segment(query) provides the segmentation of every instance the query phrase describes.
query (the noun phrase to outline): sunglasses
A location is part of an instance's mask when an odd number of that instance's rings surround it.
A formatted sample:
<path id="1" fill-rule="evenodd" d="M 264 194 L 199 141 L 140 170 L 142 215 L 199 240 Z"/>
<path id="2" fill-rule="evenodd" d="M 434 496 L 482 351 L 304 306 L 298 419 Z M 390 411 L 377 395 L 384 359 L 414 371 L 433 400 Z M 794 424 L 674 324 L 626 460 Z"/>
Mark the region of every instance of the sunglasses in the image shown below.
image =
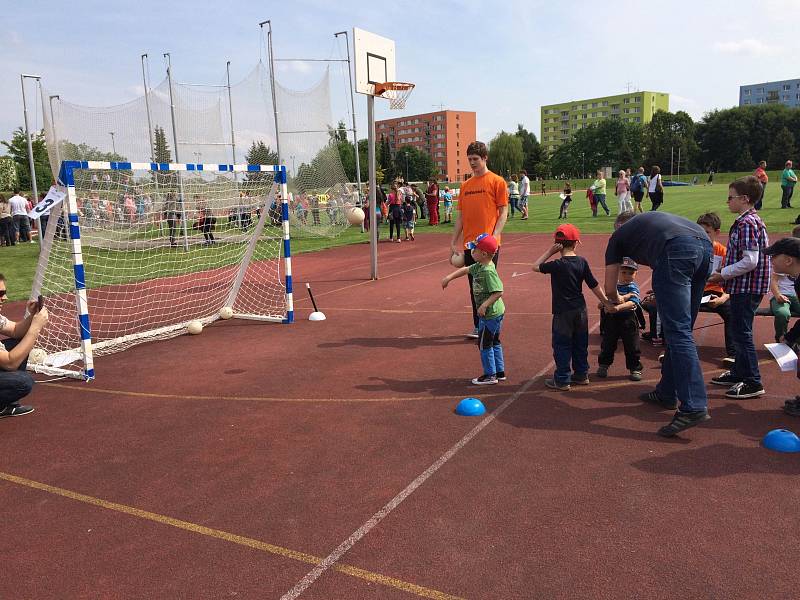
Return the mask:
<path id="1" fill-rule="evenodd" d="M 4 290 L 0 290 L 0 298 L 8 296 L 7 295 L 7 290 L 3 289 Z"/>
<path id="2" fill-rule="evenodd" d="M 747 197 L 746 195 L 738 195 L 736 196 L 728 196 L 727 200 L 730 201 L 738 198 Z"/>

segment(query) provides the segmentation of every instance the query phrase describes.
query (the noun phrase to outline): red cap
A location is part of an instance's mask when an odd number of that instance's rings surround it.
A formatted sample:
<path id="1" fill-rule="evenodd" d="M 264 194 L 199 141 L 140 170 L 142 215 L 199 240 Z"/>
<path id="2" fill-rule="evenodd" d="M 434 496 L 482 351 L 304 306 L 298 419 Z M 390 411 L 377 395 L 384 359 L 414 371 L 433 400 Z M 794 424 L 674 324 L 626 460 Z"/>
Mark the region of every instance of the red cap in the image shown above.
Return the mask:
<path id="1" fill-rule="evenodd" d="M 492 234 L 482 233 L 473 242 L 469 242 L 466 246 L 470 249 L 477 248 L 492 255 L 497 251 L 498 245 L 497 239 Z"/>
<path id="2" fill-rule="evenodd" d="M 558 226 L 555 232 L 555 242 L 568 241 L 573 241 L 577 242 L 580 241 L 580 232 L 578 228 L 571 224 L 567 223 Z"/>

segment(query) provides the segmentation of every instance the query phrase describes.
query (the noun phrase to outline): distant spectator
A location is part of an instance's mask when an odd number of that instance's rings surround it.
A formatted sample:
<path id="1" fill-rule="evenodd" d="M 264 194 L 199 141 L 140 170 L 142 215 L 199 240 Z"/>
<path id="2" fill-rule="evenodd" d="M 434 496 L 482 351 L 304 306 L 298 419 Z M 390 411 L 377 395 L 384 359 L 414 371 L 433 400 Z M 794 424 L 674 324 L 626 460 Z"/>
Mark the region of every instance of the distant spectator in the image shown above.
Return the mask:
<path id="1" fill-rule="evenodd" d="M 628 199 L 630 195 L 630 182 L 625 171 L 621 169 L 618 174 L 618 179 L 617 179 L 615 192 L 618 200 L 618 215 L 628 210 L 632 210 L 633 208 Z"/>
<path id="2" fill-rule="evenodd" d="M 453 199 L 453 195 L 449 187 L 445 187 L 444 193 L 442 194 L 442 198 L 444 206 L 444 223 L 449 223 L 452 221 Z"/>
<path id="3" fill-rule="evenodd" d="M 522 220 L 526 220 L 528 217 L 528 197 L 530 193 L 530 182 L 526 170 L 522 170 L 520 173 L 519 187 L 520 195 L 520 199 L 518 205 L 519 209 L 522 213 Z"/>
<path id="4" fill-rule="evenodd" d="M 13 220 L 10 206 L 4 195 L 0 194 L 0 243 L 5 246 L 12 246 L 16 243 L 13 224 Z"/>
<path id="5" fill-rule="evenodd" d="M 9 199 L 9 203 L 15 232 L 15 241 L 22 242 L 27 242 L 31 240 L 30 235 L 30 220 L 27 213 L 27 207 L 28 203 L 26 198 L 20 195 L 18 188 L 13 196 Z"/>
<path id="6" fill-rule="evenodd" d="M 639 167 L 636 174 L 630 179 L 630 189 L 635 203 L 634 208 L 634 213 L 642 213 L 643 211 L 641 203 L 647 188 L 647 179 L 644 173 L 644 167 Z"/>
<path id="7" fill-rule="evenodd" d="M 754 174 L 759 181 L 762 187 L 762 192 L 761 196 L 754 206 L 755 210 L 760 210 L 762 207 L 766 189 L 769 179 L 769 178 L 765 170 L 767 165 L 766 161 L 759 161 L 759 165 L 755 171 Z"/>
<path id="8" fill-rule="evenodd" d="M 715 173 L 715 172 L 712 166 L 709 170 L 708 174 L 707 185 L 713 185 L 713 180 Z"/>
<path id="9" fill-rule="evenodd" d="M 511 175 L 507 185 L 508 190 L 509 205 L 512 219 L 514 216 L 515 212 L 519 212 L 519 207 L 518 205 L 520 197 L 519 189 L 516 175 Z"/>
<path id="10" fill-rule="evenodd" d="M 661 170 L 659 166 L 653 165 L 651 172 L 651 176 L 648 185 L 648 197 L 650 198 L 652 205 L 651 210 L 656 212 L 664 200 L 663 184 L 661 176 Z"/>
<path id="11" fill-rule="evenodd" d="M 427 208 L 429 220 L 429 225 L 438 226 L 439 224 L 439 186 L 435 178 L 431 177 L 428 182 L 428 186 L 425 193 L 425 199 L 427 204 Z"/>
<path id="12" fill-rule="evenodd" d="M 781 175 L 781 186 L 782 190 L 781 209 L 792 208 L 791 201 L 794 187 L 797 182 L 797 177 L 792 169 L 793 164 L 791 160 L 786 160 L 785 167 Z"/>
<path id="13" fill-rule="evenodd" d="M 602 206 L 607 216 L 611 214 L 606 203 L 606 180 L 602 169 L 598 169 L 596 173 L 598 178 L 594 182 L 591 187 L 594 197 L 595 204 Z M 596 217 L 596 214 L 592 215 Z"/>

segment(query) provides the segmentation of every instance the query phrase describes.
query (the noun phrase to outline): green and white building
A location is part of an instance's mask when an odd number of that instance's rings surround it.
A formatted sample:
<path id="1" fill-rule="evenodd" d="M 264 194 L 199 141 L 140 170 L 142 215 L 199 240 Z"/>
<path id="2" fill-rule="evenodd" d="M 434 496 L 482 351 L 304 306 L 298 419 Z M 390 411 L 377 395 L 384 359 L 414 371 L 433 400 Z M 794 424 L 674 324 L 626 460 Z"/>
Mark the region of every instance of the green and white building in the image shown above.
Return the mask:
<path id="1" fill-rule="evenodd" d="M 546 152 L 551 153 L 578 130 L 605 119 L 620 119 L 624 121 L 644 124 L 650 121 L 657 110 L 669 111 L 669 94 L 665 93 L 645 91 L 638 91 L 629 93 L 541 106 L 541 130 L 540 141 Z"/>

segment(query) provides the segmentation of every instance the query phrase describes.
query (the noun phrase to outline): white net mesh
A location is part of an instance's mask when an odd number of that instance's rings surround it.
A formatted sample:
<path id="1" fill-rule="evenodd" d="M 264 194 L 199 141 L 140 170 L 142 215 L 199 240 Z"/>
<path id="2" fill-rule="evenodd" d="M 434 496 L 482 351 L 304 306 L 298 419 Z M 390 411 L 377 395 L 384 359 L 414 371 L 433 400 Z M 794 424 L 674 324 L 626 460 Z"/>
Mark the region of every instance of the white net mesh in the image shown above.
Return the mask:
<path id="1" fill-rule="evenodd" d="M 248 75 L 228 89 L 227 85 L 191 85 L 172 81 L 172 98 L 175 108 L 175 131 L 173 135 L 170 107 L 170 87 L 166 78 L 144 95 L 128 103 L 110 107 L 81 106 L 64 100 L 53 101 L 51 119 L 47 90 L 42 92 L 45 133 L 53 171 L 58 172 L 58 160 L 139 160 L 152 157 L 161 162 L 201 163 L 277 163 L 275 122 L 268 66 L 260 62 Z M 356 202 L 354 176 L 346 174 L 337 145 L 344 132 L 338 132 L 332 115 L 331 74 L 327 67 L 322 70 L 313 62 L 299 62 L 291 68 L 309 88 L 299 91 L 275 83 L 282 163 L 289 169 L 290 222 L 296 229 L 292 237 L 336 236 L 349 226 L 343 211 L 345 201 Z M 159 129 L 164 143 L 158 144 L 155 133 Z M 265 152 L 257 152 L 261 143 Z"/>
<path id="2" fill-rule="evenodd" d="M 99 170 L 76 170 L 75 188 L 90 319 L 95 356 L 119 351 L 137 343 L 184 334 L 190 321 L 210 322 L 218 318 L 223 307 L 231 307 L 237 316 L 281 321 L 287 314 L 286 292 L 281 271 L 282 237 L 281 201 L 273 189 L 274 173 L 213 172 L 206 169 L 203 173 Z M 44 365 L 80 371 L 80 337 L 78 329 L 70 227 L 60 208 L 50 216 L 33 292 L 45 296 L 51 319 L 36 344 L 48 353 Z"/>

